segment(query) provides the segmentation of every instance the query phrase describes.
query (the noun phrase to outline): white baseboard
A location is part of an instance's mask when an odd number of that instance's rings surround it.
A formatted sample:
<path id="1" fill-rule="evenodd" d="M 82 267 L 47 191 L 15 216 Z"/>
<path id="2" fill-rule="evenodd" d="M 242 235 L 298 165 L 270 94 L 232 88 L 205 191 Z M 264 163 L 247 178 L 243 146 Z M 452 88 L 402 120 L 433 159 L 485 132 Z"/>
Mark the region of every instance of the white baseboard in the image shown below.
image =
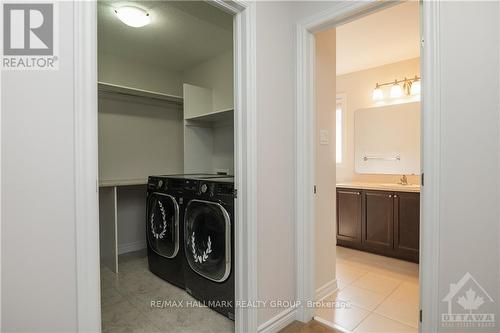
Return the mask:
<path id="1" fill-rule="evenodd" d="M 338 290 L 337 280 L 333 279 L 317 289 L 316 290 L 316 300 L 319 301 L 323 300 L 334 293 Z"/>
<path id="2" fill-rule="evenodd" d="M 141 250 L 146 248 L 146 243 L 143 241 L 138 241 L 136 242 L 126 243 L 122 244 L 118 244 L 118 253 L 119 255 L 127 253 Z"/>
<path id="3" fill-rule="evenodd" d="M 295 320 L 296 320 L 297 308 L 294 307 L 286 309 L 259 326 L 257 331 L 260 333 L 275 333 L 287 326 Z"/>

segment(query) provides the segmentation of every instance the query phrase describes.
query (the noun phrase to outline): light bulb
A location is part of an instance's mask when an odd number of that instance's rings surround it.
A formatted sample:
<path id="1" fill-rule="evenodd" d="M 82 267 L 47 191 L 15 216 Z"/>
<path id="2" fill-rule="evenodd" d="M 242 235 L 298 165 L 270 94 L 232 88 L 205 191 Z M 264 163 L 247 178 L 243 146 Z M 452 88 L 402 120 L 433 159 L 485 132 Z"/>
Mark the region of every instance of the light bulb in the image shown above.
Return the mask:
<path id="1" fill-rule="evenodd" d="M 118 8 L 114 10 L 118 18 L 125 24 L 132 27 L 143 27 L 151 22 L 151 18 L 147 12 L 140 8 L 127 6 L 128 7 L 124 7 Z"/>
<path id="2" fill-rule="evenodd" d="M 393 86 L 391 88 L 390 93 L 390 97 L 393 98 L 398 98 L 402 96 L 403 95 L 403 91 L 400 85 L 395 82 Z"/>
<path id="3" fill-rule="evenodd" d="M 384 95 L 382 89 L 377 85 L 375 89 L 373 91 L 372 98 L 374 101 L 378 101 L 383 99 Z"/>
<path id="4" fill-rule="evenodd" d="M 411 91 L 411 95 L 417 95 L 421 93 L 421 85 L 420 80 L 419 80 L 412 82 Z"/>

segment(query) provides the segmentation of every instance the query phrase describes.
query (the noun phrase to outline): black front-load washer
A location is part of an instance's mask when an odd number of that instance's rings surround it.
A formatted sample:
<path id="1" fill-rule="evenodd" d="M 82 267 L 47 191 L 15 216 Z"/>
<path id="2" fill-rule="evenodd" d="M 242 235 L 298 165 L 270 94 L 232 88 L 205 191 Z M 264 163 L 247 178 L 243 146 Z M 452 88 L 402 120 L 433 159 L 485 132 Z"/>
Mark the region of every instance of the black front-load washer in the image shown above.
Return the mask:
<path id="1" fill-rule="evenodd" d="M 188 175 L 178 175 L 152 176 L 148 177 L 147 198 L 146 235 L 147 242 L 148 262 L 150 271 L 165 280 L 181 288 L 185 288 L 184 277 L 184 271 L 185 261 L 183 239 L 184 230 L 183 227 L 185 203 L 184 196 L 187 195 L 191 197 L 198 189 L 196 178 L 207 177 L 217 177 L 216 175 L 204 174 L 192 174 Z"/>
<path id="2" fill-rule="evenodd" d="M 234 199 L 235 195 L 234 184 L 234 178 L 228 176 L 227 178 L 199 179 L 196 192 L 193 197 L 185 198 L 186 205 L 184 216 L 184 248 L 187 264 L 185 268 L 185 288 L 192 296 L 218 312 L 234 320 Z"/>

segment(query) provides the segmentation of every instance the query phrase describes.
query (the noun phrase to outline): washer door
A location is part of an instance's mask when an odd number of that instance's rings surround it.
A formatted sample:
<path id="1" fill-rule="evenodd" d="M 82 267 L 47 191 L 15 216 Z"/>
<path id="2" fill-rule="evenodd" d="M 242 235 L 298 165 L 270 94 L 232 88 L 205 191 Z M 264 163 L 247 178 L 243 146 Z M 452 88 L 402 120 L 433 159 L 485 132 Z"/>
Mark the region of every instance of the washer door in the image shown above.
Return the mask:
<path id="1" fill-rule="evenodd" d="M 230 274 L 231 270 L 231 227 L 230 216 L 224 207 L 217 203 L 195 199 L 190 201 L 187 206 L 185 214 L 185 233 L 184 237 L 185 251 L 186 258 L 190 266 L 195 272 L 208 279 L 217 282 L 222 282 L 226 280 Z"/>
<path id="2" fill-rule="evenodd" d="M 147 239 L 150 246 L 153 251 L 162 256 L 168 258 L 172 258 L 177 255 L 179 248 L 179 207 L 175 198 L 169 195 L 160 193 L 152 193 L 148 199 L 147 226 Z"/>

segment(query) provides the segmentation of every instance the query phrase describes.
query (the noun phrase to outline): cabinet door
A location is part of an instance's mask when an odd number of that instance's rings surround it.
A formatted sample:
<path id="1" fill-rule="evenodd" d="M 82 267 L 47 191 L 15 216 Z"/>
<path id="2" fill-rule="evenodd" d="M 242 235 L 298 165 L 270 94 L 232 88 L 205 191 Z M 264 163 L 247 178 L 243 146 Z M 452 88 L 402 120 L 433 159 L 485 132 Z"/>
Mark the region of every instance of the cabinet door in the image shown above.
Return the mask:
<path id="1" fill-rule="evenodd" d="M 368 250 L 381 251 L 388 254 L 393 252 L 393 192 L 375 191 L 365 191 L 364 198 L 363 223 L 363 231 L 362 235 L 363 239 L 363 247 Z"/>
<path id="2" fill-rule="evenodd" d="M 419 256 L 419 250 L 420 212 L 419 208 L 420 204 L 420 197 L 419 193 L 413 193 L 399 192 L 395 194 L 394 199 L 395 204 L 394 207 L 395 220 L 394 227 L 394 247 L 398 257 L 418 262 Z"/>
<path id="3" fill-rule="evenodd" d="M 361 216 L 362 210 L 361 199 L 362 199 L 360 190 L 345 189 L 337 189 L 337 244 L 342 245 L 351 246 L 360 248 L 361 242 Z"/>

